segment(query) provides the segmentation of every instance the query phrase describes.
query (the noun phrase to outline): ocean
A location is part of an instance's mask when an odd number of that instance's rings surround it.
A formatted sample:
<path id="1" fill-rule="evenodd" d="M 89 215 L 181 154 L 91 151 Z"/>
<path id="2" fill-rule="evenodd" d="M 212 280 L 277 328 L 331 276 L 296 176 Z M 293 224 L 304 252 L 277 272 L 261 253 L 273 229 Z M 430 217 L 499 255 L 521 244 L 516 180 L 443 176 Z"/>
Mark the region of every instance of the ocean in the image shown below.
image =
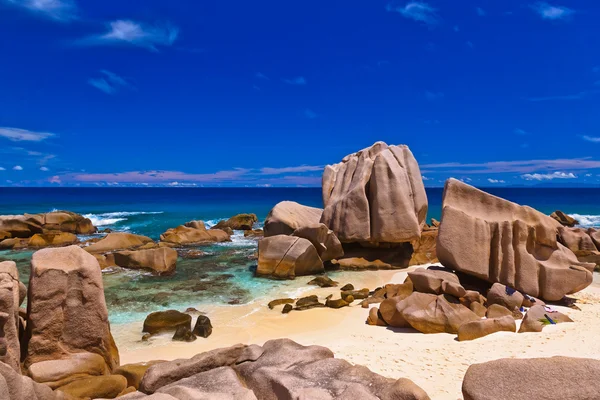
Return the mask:
<path id="1" fill-rule="evenodd" d="M 163 231 L 191 220 L 203 220 L 210 226 L 221 220 L 240 213 L 256 213 L 261 223 L 274 205 L 283 200 L 292 200 L 309 206 L 322 207 L 320 188 L 0 188 L 0 214 L 40 213 L 55 210 L 69 210 L 85 215 L 98 227 L 146 235 L 156 240 Z M 204 304 L 237 306 L 254 302 L 266 296 L 273 288 L 287 288 L 290 296 L 301 293 L 306 279 L 299 278 L 295 281 L 274 281 L 254 277 L 256 240 L 244 238 L 242 232 L 236 232 L 230 243 L 201 246 L 204 256 L 196 259 L 179 259 L 175 275 L 160 278 L 145 272 L 118 269 L 103 271 L 106 297 L 111 323 L 116 324 L 142 320 L 149 312 L 172 308 L 200 307 Z M 577 218 L 583 226 L 600 226 L 600 188 L 490 188 L 484 190 L 517 203 L 531 206 L 548 215 L 555 210 L 561 210 Z M 0 261 L 9 259 L 17 261 L 22 281 L 28 282 L 30 251 L 0 251 Z M 429 188 L 427 192 L 429 203 L 429 218 L 440 219 L 443 188 Z M 354 272 L 331 272 L 330 276 L 341 280 Z"/>

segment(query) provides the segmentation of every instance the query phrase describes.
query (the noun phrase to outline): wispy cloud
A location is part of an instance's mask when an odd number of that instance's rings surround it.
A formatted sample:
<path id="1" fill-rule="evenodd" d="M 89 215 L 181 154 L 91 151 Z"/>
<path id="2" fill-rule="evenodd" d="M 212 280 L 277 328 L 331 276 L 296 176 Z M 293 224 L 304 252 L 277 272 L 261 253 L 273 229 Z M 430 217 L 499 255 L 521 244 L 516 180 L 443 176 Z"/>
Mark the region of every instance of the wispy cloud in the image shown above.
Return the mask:
<path id="1" fill-rule="evenodd" d="M 40 166 L 40 171 L 46 172 L 50 170 L 49 169 L 48 167 L 42 166 L 41 168 Z"/>
<path id="2" fill-rule="evenodd" d="M 19 165 L 17 165 L 12 168 L 12 169 L 16 171 L 22 171 L 23 169 L 23 167 Z"/>
<path id="3" fill-rule="evenodd" d="M 124 88 L 128 88 L 133 87 L 128 81 L 116 74 L 107 70 L 101 70 L 100 72 L 103 76 L 96 78 L 90 78 L 88 81 L 89 84 L 107 94 L 113 94 L 117 93 L 120 89 Z"/>
<path id="4" fill-rule="evenodd" d="M 589 158 L 580 158 L 576 159 L 535 160 L 513 161 L 500 161 L 480 163 L 461 163 L 457 162 L 433 164 L 425 164 L 421 165 L 421 172 L 426 173 L 437 172 L 441 172 L 457 174 L 507 173 L 514 173 L 523 174 L 537 172 L 564 170 L 577 170 L 600 169 L 600 161 Z"/>
<path id="5" fill-rule="evenodd" d="M 444 97 L 444 93 L 440 92 L 425 91 L 425 96 L 428 100 L 432 101 L 440 99 Z"/>
<path id="6" fill-rule="evenodd" d="M 431 27 L 439 23 L 440 19 L 435 8 L 426 3 L 417 1 L 412 1 L 403 6 L 396 6 L 390 3 L 386 6 L 386 10 L 390 12 L 397 12 L 406 18 L 421 22 Z"/>
<path id="7" fill-rule="evenodd" d="M 171 24 L 155 25 L 150 25 L 129 20 L 116 20 L 108 24 L 106 33 L 90 36 L 79 41 L 81 45 L 131 45 L 141 47 L 153 51 L 158 51 L 159 46 L 169 47 L 177 40 L 179 33 L 179 29 Z"/>
<path id="8" fill-rule="evenodd" d="M 31 12 L 61 22 L 67 22 L 78 18 L 77 12 L 78 12 L 75 2 L 71 0 L 3 0 L 5 3 L 26 9 Z"/>
<path id="9" fill-rule="evenodd" d="M 522 135 L 527 135 L 530 134 L 526 131 L 522 129 L 518 128 L 517 127 L 514 131 L 515 134 Z"/>
<path id="10" fill-rule="evenodd" d="M 535 97 L 531 97 L 527 98 L 528 101 L 535 102 L 549 101 L 564 100 L 579 100 L 585 97 L 590 93 L 586 91 L 583 91 L 575 94 L 565 95 L 549 96 Z"/>
<path id="11" fill-rule="evenodd" d="M 46 132 L 37 132 L 23 129 L 6 127 L 0 127 L 0 137 L 5 138 L 11 141 L 20 141 L 39 142 L 51 137 L 55 136 L 55 134 Z"/>
<path id="12" fill-rule="evenodd" d="M 6 169 L 4 167 L 0 167 L 0 171 L 5 171 Z"/>
<path id="13" fill-rule="evenodd" d="M 564 6 L 552 5 L 546 2 L 538 2 L 530 6 L 537 13 L 544 19 L 553 20 L 559 20 L 566 19 L 572 16 L 576 12 L 569 8 Z"/>
<path id="14" fill-rule="evenodd" d="M 314 119 L 318 117 L 318 114 L 313 111 L 309 109 L 305 109 L 304 112 L 305 117 L 309 119 Z"/>
<path id="15" fill-rule="evenodd" d="M 270 80 L 270 78 L 263 74 L 264 73 L 258 72 L 255 75 L 255 76 L 257 79 L 266 80 Z"/>
<path id="16" fill-rule="evenodd" d="M 325 166 L 313 166 L 303 165 L 301 166 L 292 167 L 274 168 L 263 168 L 259 170 L 262 175 L 276 175 L 290 173 L 294 173 L 317 172 L 322 172 Z"/>
<path id="17" fill-rule="evenodd" d="M 535 174 L 526 174 L 522 175 L 522 178 L 529 181 L 534 180 L 541 181 L 545 180 L 564 179 L 575 179 L 578 177 L 574 174 L 557 171 L 556 172 L 545 174 L 533 173 Z"/>
<path id="18" fill-rule="evenodd" d="M 489 178 L 487 179 L 489 183 L 496 184 L 501 183 L 505 183 L 505 181 L 503 180 L 501 180 Z"/>
<path id="19" fill-rule="evenodd" d="M 596 143 L 600 143 L 600 137 L 594 137 L 586 135 L 585 135 L 581 137 L 583 138 L 582 139 L 589 142 Z"/>
<path id="20" fill-rule="evenodd" d="M 282 79 L 282 81 L 288 84 L 293 85 L 306 85 L 307 83 L 306 79 L 302 76 L 297 76 L 299 77 L 296 77 L 288 79 Z"/>
<path id="21" fill-rule="evenodd" d="M 485 14 L 487 14 L 485 10 L 484 11 L 481 7 L 477 7 L 476 10 L 477 15 L 482 17 L 487 15 Z"/>

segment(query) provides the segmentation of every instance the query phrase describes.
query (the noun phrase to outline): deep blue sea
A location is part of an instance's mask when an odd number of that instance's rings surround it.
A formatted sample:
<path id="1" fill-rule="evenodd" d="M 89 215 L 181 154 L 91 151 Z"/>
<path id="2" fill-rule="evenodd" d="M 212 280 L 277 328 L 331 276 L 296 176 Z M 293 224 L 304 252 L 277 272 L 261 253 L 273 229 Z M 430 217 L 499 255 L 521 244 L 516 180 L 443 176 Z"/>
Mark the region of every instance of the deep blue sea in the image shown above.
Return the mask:
<path id="1" fill-rule="evenodd" d="M 272 207 L 280 201 L 289 200 L 316 207 L 322 207 L 320 188 L 0 188 L 0 214 L 40 213 L 55 210 L 69 210 L 85 215 L 98 227 L 141 234 L 157 239 L 162 232 L 191 220 L 204 220 L 209 225 L 239 213 L 256 213 L 262 222 Z M 149 312 L 167 308 L 183 308 L 205 303 L 216 304 L 245 304 L 265 294 L 275 286 L 294 285 L 289 282 L 272 281 L 253 277 L 254 256 L 257 246 L 256 241 L 244 238 L 242 233 L 236 233 L 232 242 L 201 247 L 206 256 L 196 259 L 179 259 L 175 276 L 157 277 L 145 272 L 121 270 L 104 271 L 105 293 L 112 323 L 120 323 L 139 319 Z M 580 188 L 559 189 L 555 188 L 492 188 L 485 191 L 523 205 L 528 205 L 548 214 L 558 209 L 575 216 L 584 226 L 600 226 L 600 189 Z M 22 280 L 28 281 L 30 251 L 18 252 L 0 251 L 0 258 L 17 260 Z M 443 188 L 427 189 L 429 204 L 429 217 L 440 219 Z"/>

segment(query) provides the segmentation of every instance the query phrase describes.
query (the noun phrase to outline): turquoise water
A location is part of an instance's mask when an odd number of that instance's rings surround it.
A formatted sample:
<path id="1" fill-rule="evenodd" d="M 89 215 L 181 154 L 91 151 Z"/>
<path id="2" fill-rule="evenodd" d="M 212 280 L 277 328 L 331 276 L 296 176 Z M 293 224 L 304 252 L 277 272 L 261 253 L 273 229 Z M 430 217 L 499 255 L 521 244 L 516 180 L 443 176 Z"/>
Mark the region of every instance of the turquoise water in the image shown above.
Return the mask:
<path id="1" fill-rule="evenodd" d="M 271 208 L 280 201 L 291 200 L 310 206 L 322 207 L 320 189 L 312 188 L 275 188 L 269 189 L 237 188 L 0 188 L 0 214 L 10 214 L 46 212 L 56 209 L 70 210 L 88 216 L 98 227 L 146 235 L 156 239 L 167 229 L 192 220 L 204 220 L 211 224 L 239 213 L 256 213 L 262 223 Z M 175 275 L 165 277 L 157 277 L 145 272 L 118 269 L 103 271 L 106 298 L 111 322 L 115 324 L 143 319 L 148 313 L 159 309 L 197 307 L 203 304 L 232 305 L 247 304 L 267 295 L 274 288 L 296 290 L 299 283 L 254 278 L 256 241 L 244 238 L 238 231 L 233 237 L 233 242 L 199 247 L 205 253 L 202 257 L 194 259 L 179 258 Z M 488 191 L 521 204 L 528 205 L 548 214 L 557 209 L 573 214 L 586 226 L 600 226 L 600 189 L 561 189 L 495 188 Z M 0 252 L 0 260 L 11 259 L 17 261 L 22 281 L 28 281 L 31 251 L 11 252 Z M 440 219 L 442 189 L 428 189 L 430 217 Z M 329 274 L 334 278 L 348 273 L 333 272 Z"/>

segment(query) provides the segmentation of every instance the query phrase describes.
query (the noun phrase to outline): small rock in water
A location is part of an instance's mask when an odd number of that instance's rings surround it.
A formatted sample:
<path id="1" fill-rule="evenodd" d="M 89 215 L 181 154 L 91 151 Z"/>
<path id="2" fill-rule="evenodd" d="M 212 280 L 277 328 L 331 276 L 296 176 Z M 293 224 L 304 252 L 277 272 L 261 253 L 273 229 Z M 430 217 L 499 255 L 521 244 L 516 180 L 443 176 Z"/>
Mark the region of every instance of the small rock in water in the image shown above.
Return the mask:
<path id="1" fill-rule="evenodd" d="M 332 287 L 338 286 L 338 282 L 331 280 L 329 277 L 325 276 L 319 276 L 308 282 L 308 284 L 312 285 L 316 285 L 323 288 Z"/>
<path id="2" fill-rule="evenodd" d="M 289 298 L 286 298 L 282 299 L 277 299 L 273 300 L 270 302 L 268 304 L 269 309 L 275 309 L 273 308 L 279 305 L 291 304 L 294 303 L 294 299 Z"/>
<path id="3" fill-rule="evenodd" d="M 293 306 L 290 304 L 285 304 L 283 308 L 282 313 L 285 314 L 289 313 L 291 310 L 292 312 Z"/>
<path id="4" fill-rule="evenodd" d="M 179 326 L 176 331 L 172 339 L 172 340 L 177 341 L 179 341 L 192 342 L 196 340 L 196 337 L 187 326 Z"/>
<path id="5" fill-rule="evenodd" d="M 353 285 L 351 284 L 347 284 L 345 285 L 339 290 L 344 291 L 351 291 L 355 289 Z"/>
<path id="6" fill-rule="evenodd" d="M 204 338 L 208 338 L 212 333 L 212 325 L 210 319 L 206 316 L 200 315 L 202 316 L 199 316 L 194 327 L 193 334 Z"/>

